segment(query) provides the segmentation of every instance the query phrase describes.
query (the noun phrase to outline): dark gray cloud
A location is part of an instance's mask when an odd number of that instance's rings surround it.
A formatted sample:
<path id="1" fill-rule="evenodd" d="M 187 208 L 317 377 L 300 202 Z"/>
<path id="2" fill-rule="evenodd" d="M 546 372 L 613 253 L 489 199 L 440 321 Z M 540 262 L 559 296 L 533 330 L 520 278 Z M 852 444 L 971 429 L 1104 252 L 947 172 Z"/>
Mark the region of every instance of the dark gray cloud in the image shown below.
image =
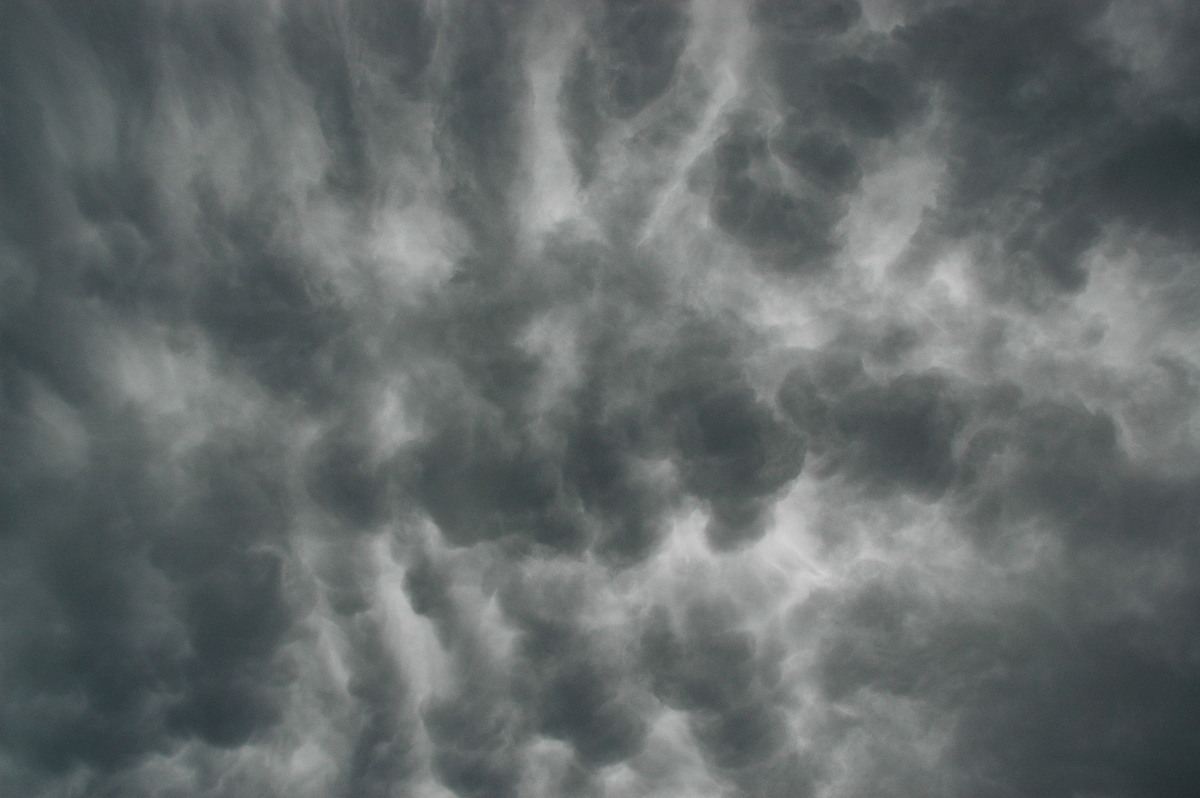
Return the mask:
<path id="1" fill-rule="evenodd" d="M 833 228 L 841 216 L 838 199 L 840 184 L 851 182 L 849 177 L 834 177 L 834 189 L 825 196 L 819 190 L 806 197 L 788 190 L 778 168 L 772 161 L 765 136 L 735 127 L 713 148 L 716 176 L 711 205 L 711 214 L 714 222 L 735 239 L 787 270 L 807 271 L 824 267 L 834 249 Z M 809 176 L 814 172 L 837 171 L 837 166 L 822 168 L 812 154 L 802 151 L 807 139 L 789 147 L 786 143 L 784 157 L 796 162 L 799 170 Z"/>
<path id="2" fill-rule="evenodd" d="M 86 3 L 22 0 L 0 6 L 0 644 L 0 793 L 42 796 L 514 796 L 1187 796 L 1197 778 L 1197 590 L 1200 522 L 1197 213 L 1200 202 L 1197 12 L 1187 3 L 619 0 L 466 2 Z"/>
<path id="3" fill-rule="evenodd" d="M 1124 93 L 1134 91 L 1138 78 L 1103 37 L 1123 35 L 1113 28 L 1124 12 L 1123 4 L 1057 4 L 1052 7 L 1020 8 L 1000 2 L 949 6 L 926 13 L 896 32 L 921 72 L 943 91 L 948 115 L 947 145 L 956 151 L 945 196 L 927 220 L 929 240 L 970 237 L 988 252 L 979 265 L 987 270 L 984 280 L 999 294 L 1029 298 L 1045 291 L 1077 291 L 1087 282 L 1086 254 L 1099 243 L 1105 227 L 1119 221 L 1168 236 L 1192 236 L 1187 223 L 1194 149 L 1194 123 L 1180 117 L 1176 99 L 1190 90 L 1179 84 L 1163 94 L 1148 91 L 1146 101 L 1134 105 L 1123 101 Z M 1164 4 L 1157 10 L 1185 25 L 1190 14 Z M 918 235 L 915 258 L 927 258 L 925 235 Z"/>

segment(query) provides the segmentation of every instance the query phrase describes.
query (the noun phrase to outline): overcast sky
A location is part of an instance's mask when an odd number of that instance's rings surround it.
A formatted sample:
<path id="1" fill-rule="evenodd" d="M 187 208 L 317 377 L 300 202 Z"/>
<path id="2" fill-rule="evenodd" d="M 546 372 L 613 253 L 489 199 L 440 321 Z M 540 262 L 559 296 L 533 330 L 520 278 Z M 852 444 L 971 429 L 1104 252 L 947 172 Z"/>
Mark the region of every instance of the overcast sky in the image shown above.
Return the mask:
<path id="1" fill-rule="evenodd" d="M 1200 785 L 1200 3 L 1172 0 L 11 0 L 0 2 L 0 795 L 50 798 L 1192 798 Z"/>

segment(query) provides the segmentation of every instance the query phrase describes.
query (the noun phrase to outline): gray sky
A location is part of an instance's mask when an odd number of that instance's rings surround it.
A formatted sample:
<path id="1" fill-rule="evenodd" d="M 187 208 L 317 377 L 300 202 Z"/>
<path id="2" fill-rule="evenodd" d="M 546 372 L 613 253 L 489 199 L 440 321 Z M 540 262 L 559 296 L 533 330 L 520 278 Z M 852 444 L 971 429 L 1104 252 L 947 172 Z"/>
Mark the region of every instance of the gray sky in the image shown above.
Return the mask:
<path id="1" fill-rule="evenodd" d="M 0 794 L 38 798 L 624 798 L 958 798 L 1185 798 L 1200 781 L 1200 5 L 1180 0 L 744 0 L 11 0 L 0 5 Z"/>

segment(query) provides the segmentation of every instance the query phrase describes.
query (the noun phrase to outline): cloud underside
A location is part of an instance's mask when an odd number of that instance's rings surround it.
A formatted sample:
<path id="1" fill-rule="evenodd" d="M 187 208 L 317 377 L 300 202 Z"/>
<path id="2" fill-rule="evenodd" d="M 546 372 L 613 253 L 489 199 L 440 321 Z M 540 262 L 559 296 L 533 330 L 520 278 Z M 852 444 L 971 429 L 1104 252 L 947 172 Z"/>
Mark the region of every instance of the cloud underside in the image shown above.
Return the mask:
<path id="1" fill-rule="evenodd" d="M 0 652 L 0 793 L 35 796 L 812 796 L 1191 796 L 1200 777 L 1200 269 L 1200 14 L 1187 2 L 581 0 L 575 3 L 370 1 L 270 3 L 19 0 L 0 8 Z"/>

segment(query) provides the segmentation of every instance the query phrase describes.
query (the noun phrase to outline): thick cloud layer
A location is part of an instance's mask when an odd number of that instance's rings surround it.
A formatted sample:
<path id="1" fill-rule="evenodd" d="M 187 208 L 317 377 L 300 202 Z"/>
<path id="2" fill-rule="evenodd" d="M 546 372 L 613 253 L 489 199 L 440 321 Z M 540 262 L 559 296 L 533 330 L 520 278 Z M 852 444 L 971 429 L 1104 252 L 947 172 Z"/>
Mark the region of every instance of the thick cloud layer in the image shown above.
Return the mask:
<path id="1" fill-rule="evenodd" d="M 1200 774 L 1200 99 L 1200 13 L 1186 1 L 698 0 L 228 2 L 16 0 L 0 5 L 0 742 L 0 794 L 38 796 L 536 797 L 541 796 L 986 796 L 1190 797 Z"/>

